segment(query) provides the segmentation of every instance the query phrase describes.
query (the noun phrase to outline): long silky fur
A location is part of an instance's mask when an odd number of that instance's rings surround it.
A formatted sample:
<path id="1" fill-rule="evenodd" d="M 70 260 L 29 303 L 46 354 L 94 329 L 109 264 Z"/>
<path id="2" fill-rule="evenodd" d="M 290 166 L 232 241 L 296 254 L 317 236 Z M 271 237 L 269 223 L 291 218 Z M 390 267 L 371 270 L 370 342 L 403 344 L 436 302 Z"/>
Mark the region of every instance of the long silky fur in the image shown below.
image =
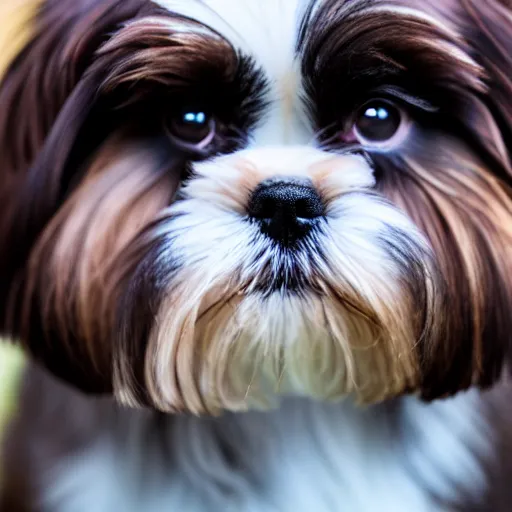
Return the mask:
<path id="1" fill-rule="evenodd" d="M 55 235 L 65 236 L 57 226 L 68 216 L 76 199 L 69 191 L 76 185 L 78 177 L 97 173 L 103 158 L 109 158 L 110 173 L 119 175 L 127 157 L 115 152 L 116 143 L 101 140 L 118 127 L 130 132 L 122 141 L 125 146 L 132 140 L 148 138 L 153 150 L 145 166 L 152 165 L 154 174 L 161 169 L 179 179 L 183 158 L 168 153 L 157 137 L 140 132 L 140 126 L 126 127 L 125 111 L 135 101 L 131 111 L 135 119 L 148 112 L 148 98 L 153 99 L 164 86 L 183 87 L 191 81 L 190 73 L 197 68 L 188 64 L 187 58 L 199 58 L 201 49 L 205 50 L 204 65 L 196 67 L 203 73 L 220 68 L 229 77 L 232 66 L 228 61 L 233 52 L 212 33 L 202 30 L 188 32 L 191 45 L 183 45 L 182 34 L 177 33 L 175 43 L 164 44 L 173 33 L 173 19 L 148 1 L 113 2 L 88 2 L 78 11 L 58 2 L 45 2 L 38 19 L 38 31 L 33 41 L 13 64 L 3 83 L 0 98 L 5 114 L 0 121 L 3 155 L 1 196 L 3 200 L 1 246 L 12 250 L 2 252 L 2 302 L 4 330 L 21 339 L 38 359 L 47 360 L 52 369 L 84 388 L 110 389 L 111 359 L 105 349 L 112 327 L 111 322 L 91 338 L 83 336 L 92 326 L 77 320 L 112 316 L 114 303 L 108 303 L 109 311 L 105 312 L 99 302 L 93 300 L 95 283 L 101 282 L 101 276 L 89 274 L 78 279 L 88 280 L 87 289 L 79 293 L 73 314 L 59 292 L 65 289 L 68 294 L 71 278 L 63 268 L 49 288 L 43 285 L 34 290 L 34 282 L 40 279 L 37 257 L 48 258 L 57 248 L 47 249 Z M 100 201 L 112 210 L 113 217 L 108 229 L 117 237 L 120 227 L 115 218 L 123 213 L 116 209 L 118 198 L 108 177 L 91 178 L 84 181 L 84 187 L 98 196 L 88 207 L 99 207 Z M 130 196 L 125 196 L 127 209 L 135 208 L 154 178 L 149 171 Z M 127 91 L 130 82 L 142 80 L 148 87 L 141 87 L 135 100 Z M 68 250 L 77 250 L 84 241 L 83 237 L 75 242 L 70 239 L 62 242 Z M 142 226 L 125 224 L 129 232 L 119 237 L 127 241 Z M 43 347 L 44 339 L 55 338 L 54 330 L 65 343 Z M 92 228 L 93 218 L 85 216 L 79 237 Z M 89 172 L 81 160 L 96 151 L 98 162 L 89 164 Z M 100 130 L 95 127 L 98 117 L 106 114 L 108 118 Z M 161 203 L 162 192 L 156 191 L 155 210 L 166 205 Z M 103 234 L 104 253 L 111 248 L 108 233 Z M 86 256 L 76 254 L 64 265 L 72 265 Z M 93 271 L 94 262 L 84 262 L 83 270 Z M 46 65 L 35 68 L 27 64 L 33 59 Z M 36 253 L 32 252 L 31 242 L 40 238 Z M 53 76 L 60 76 L 60 87 L 54 88 Z M 51 220 L 64 202 L 65 206 L 51 224 Z M 71 343 L 78 350 L 73 355 L 68 349 Z M 117 30 L 116 34 L 105 43 L 108 34 Z M 132 169 L 131 173 L 145 174 L 139 169 Z M 62 15 L 67 23 L 55 22 Z M 86 313 L 84 299 L 91 306 Z M 111 163 L 113 157 L 120 161 L 117 165 Z M 100 355 L 94 345 L 103 347 Z M 42 331 L 33 328 L 43 323 Z M 12 126 L 15 119 L 24 121 Z M 156 119 L 157 129 L 163 121 Z M 33 317 L 46 316 L 44 321 Z M 170 190 L 166 200 L 173 198 Z M 225 48 L 215 47 L 216 41 Z M 152 120 L 143 118 L 141 124 Z M 25 87 L 27 79 L 32 86 Z M 116 286 L 112 283 L 106 289 Z"/>
<path id="2" fill-rule="evenodd" d="M 170 202 L 187 156 L 172 154 L 150 126 L 159 122 L 154 105 L 164 100 L 166 87 L 178 98 L 192 84 L 213 80 L 221 69 L 218 91 L 237 74 L 238 58 L 233 48 L 214 31 L 143 0 L 123 2 L 85 2 L 74 8 L 64 2 L 44 2 L 36 20 L 36 35 L 10 67 L 0 89 L 0 102 L 5 113 L 0 120 L 0 141 L 3 155 L 1 241 L 2 289 L 3 331 L 21 340 L 33 354 L 56 373 L 86 389 L 112 389 L 113 346 L 109 343 L 123 293 L 123 273 L 106 271 L 113 266 L 134 273 L 136 265 L 115 257 L 115 252 L 131 253 L 130 242 L 146 226 L 114 219 L 143 201 L 153 202 L 147 222 L 157 222 L 158 211 Z M 377 187 L 416 222 L 431 241 L 448 287 L 445 299 L 449 316 L 435 319 L 439 330 L 445 334 L 419 345 L 423 396 L 432 398 L 474 385 L 490 386 L 500 374 L 508 348 L 511 300 L 510 265 L 511 168 L 507 147 L 510 137 L 509 41 L 501 35 L 509 30 L 509 11 L 500 3 L 462 2 L 444 12 L 446 23 L 439 23 L 434 15 L 384 2 L 376 8 L 365 1 L 346 4 L 327 0 L 311 13 L 309 35 L 301 38 L 298 49 L 303 58 L 303 72 L 309 77 L 305 92 L 318 100 L 312 113 L 319 124 L 326 123 L 325 115 L 338 103 L 329 85 L 349 78 L 337 76 L 336 69 L 344 69 L 343 54 L 398 84 L 389 92 L 401 95 L 400 74 L 406 70 L 417 77 L 411 88 L 420 87 L 423 76 L 435 76 L 438 82 L 428 91 L 412 91 L 427 96 L 425 105 L 415 105 L 429 114 L 428 104 L 434 104 L 444 130 L 453 131 L 453 143 L 437 120 L 429 136 L 433 145 L 442 138 L 444 150 L 432 156 L 411 141 L 406 155 L 374 155 L 380 177 Z M 146 159 L 154 166 L 145 179 L 139 169 L 140 187 L 113 216 L 105 233 L 94 226 L 94 215 L 79 212 L 78 198 L 85 194 L 100 194 L 88 207 L 115 209 L 116 196 L 109 184 L 107 168 L 120 169 L 126 159 L 109 136 L 122 128 L 124 145 L 137 140 L 156 156 Z M 372 77 L 352 65 L 345 97 L 346 101 Z M 104 178 L 94 178 L 104 154 L 121 162 L 103 167 Z M 42 261 L 56 269 L 42 280 L 38 274 Z M 458 133 L 475 143 L 471 152 L 456 141 Z M 320 90 L 311 79 L 313 66 L 317 75 L 325 76 Z M 340 39 L 330 35 L 348 24 L 352 27 Z M 167 183 L 165 192 L 157 191 L 159 171 Z M 417 52 L 423 52 L 422 69 L 413 61 Z M 324 56 L 337 55 L 337 68 Z M 90 155 L 99 162 L 82 163 Z M 72 229 L 81 243 L 72 243 Z M 400 31 L 385 28 L 398 23 Z M 373 51 L 366 52 L 368 37 Z M 106 119 L 98 130 L 98 119 Z"/>
<path id="3" fill-rule="evenodd" d="M 32 21 L 33 35 L 7 69 L 0 86 L 0 333 L 20 344 L 46 370 L 83 392 L 113 395 L 120 403 L 172 413 L 212 414 L 271 406 L 279 393 L 301 394 L 324 400 L 349 395 L 358 402 L 374 403 L 413 393 L 430 402 L 473 387 L 488 388 L 500 381 L 512 355 L 512 15 L 511 0 L 318 0 L 306 5 L 293 49 L 295 62 L 284 79 L 271 75 L 268 64 L 279 48 L 253 46 L 258 25 L 245 18 L 238 34 L 241 47 L 223 35 L 231 11 L 242 15 L 249 0 L 240 0 L 235 9 L 220 1 L 217 11 L 206 2 L 163 0 L 42 0 Z M 326 220 L 314 236 L 291 255 L 268 244 L 247 218 L 247 204 L 258 183 L 277 174 L 301 175 L 314 185 L 327 206 Z M 404 106 L 413 122 L 406 143 L 388 152 L 356 145 L 340 149 L 340 137 L 368 96 L 392 98 Z M 211 152 L 193 153 L 168 138 L 167 116 L 196 99 L 217 105 L 223 128 L 213 139 Z M 265 124 L 280 114 L 295 120 L 295 102 L 304 108 L 300 118 L 317 146 L 303 153 L 285 144 L 268 162 L 257 141 L 278 139 L 278 127 Z M 271 108 L 277 97 L 287 104 L 282 112 Z M 254 10 L 265 14 L 265 2 L 256 2 Z M 299 99 L 288 97 L 297 85 Z"/>

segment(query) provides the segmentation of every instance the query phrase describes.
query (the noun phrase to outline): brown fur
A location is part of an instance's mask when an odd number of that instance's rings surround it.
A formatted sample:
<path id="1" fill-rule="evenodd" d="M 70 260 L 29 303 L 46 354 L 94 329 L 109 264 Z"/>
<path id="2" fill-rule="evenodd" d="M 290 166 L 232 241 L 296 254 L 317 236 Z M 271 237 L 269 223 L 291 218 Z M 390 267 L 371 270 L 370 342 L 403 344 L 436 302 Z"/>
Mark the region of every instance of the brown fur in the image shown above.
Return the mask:
<path id="1" fill-rule="evenodd" d="M 165 114 L 160 105 L 181 105 L 189 94 L 216 97 L 222 106 L 221 118 L 234 118 L 238 105 L 229 90 L 241 66 L 232 47 L 217 34 L 189 21 L 186 35 L 175 29 L 177 19 L 147 0 L 46 1 L 37 16 L 35 36 L 10 67 L 0 87 L 0 151 L 3 155 L 0 195 L 0 307 L 2 332 L 19 339 L 25 348 L 55 374 L 87 391 L 111 393 L 115 352 L 132 362 L 123 370 L 136 377 L 133 392 L 140 404 L 148 401 L 144 371 L 135 361 L 143 361 L 156 305 L 162 298 L 156 283 L 142 283 L 140 262 L 151 258 L 163 208 L 171 202 L 190 157 L 182 152 L 173 152 L 165 138 Z M 311 114 L 321 129 L 329 125 L 333 111 L 339 115 L 360 102 L 359 92 L 389 80 L 388 92 L 410 102 L 411 90 L 426 99 L 414 106 L 430 125 L 426 140 L 420 129 L 402 157 L 373 155 L 379 173 L 378 190 L 404 209 L 430 239 L 448 288 L 442 296 L 447 314 L 436 319 L 435 333 L 418 343 L 422 395 L 429 399 L 450 394 L 474 384 L 487 388 L 500 376 L 510 344 L 512 298 L 511 267 L 512 181 L 509 148 L 512 139 L 511 16 L 507 2 L 467 0 L 427 4 L 425 9 L 434 14 L 434 21 L 392 11 L 375 11 L 362 1 L 346 8 L 343 2 L 328 0 L 310 22 L 318 27 L 300 41 L 307 92 L 318 100 Z M 135 325 L 119 325 L 119 309 L 146 303 Z M 219 152 L 234 143 L 224 132 L 217 146 Z M 342 105 L 337 97 L 341 87 L 345 92 Z M 443 23 L 435 22 L 441 11 Z"/>
<path id="2" fill-rule="evenodd" d="M 213 153 L 227 152 L 244 144 L 240 133 L 255 120 L 240 113 L 260 105 L 238 91 L 240 80 L 247 89 L 264 90 L 265 84 L 240 79 L 252 64 L 241 62 L 232 46 L 214 31 L 168 13 L 148 0 L 45 0 L 34 19 L 34 35 L 10 65 L 0 85 L 0 332 L 20 343 L 33 359 L 64 381 L 88 393 L 113 393 L 130 405 L 197 412 L 214 412 L 199 388 L 199 354 L 208 353 L 203 340 L 211 334 L 212 317 L 224 328 L 239 298 L 222 283 L 206 294 L 202 303 L 188 304 L 185 287 L 168 294 L 173 269 L 163 276 L 151 264 L 160 256 L 161 228 L 192 160 L 209 155 L 192 155 L 169 144 L 166 132 L 167 115 L 192 97 L 218 101 L 222 126 Z M 315 99 L 310 115 L 327 147 L 340 131 L 339 118 L 350 119 L 367 94 L 388 94 L 408 104 L 421 120 L 404 154 L 371 154 L 378 175 L 376 191 L 402 209 L 430 240 L 443 281 L 436 284 L 436 315 L 432 322 L 423 288 L 409 286 L 406 314 L 418 310 L 408 336 L 413 354 L 404 364 L 404 376 L 374 385 L 372 400 L 386 399 L 398 393 L 417 392 L 426 400 L 447 396 L 472 386 L 490 387 L 499 379 L 512 353 L 512 3 L 508 0 L 396 0 L 392 5 L 415 6 L 433 17 L 433 21 L 393 11 L 373 11 L 373 2 L 329 0 L 313 16 L 298 45 L 309 96 Z M 24 396 L 37 396 L 39 384 L 73 420 L 70 430 L 51 432 L 67 454 L 85 445 L 102 429 L 101 410 L 32 370 Z M 341 329 L 332 318 L 339 310 L 355 315 L 375 338 L 392 333 L 397 313 L 378 316 L 361 297 L 340 294 L 332 282 L 316 286 L 338 309 L 314 311 L 328 329 Z M 27 444 L 19 455 L 11 445 L 7 460 L 15 462 L 0 510 L 37 510 L 38 486 L 23 473 L 38 448 Z M 154 383 L 162 362 L 154 356 L 166 341 L 152 339 L 154 321 L 180 327 L 172 370 L 167 368 L 168 396 Z M 220 349 L 209 359 L 209 387 L 223 389 L 228 355 Z M 26 408 L 13 428 L 25 440 L 37 431 Z M 41 436 L 50 435 L 47 404 L 35 404 L 31 413 L 41 415 Z M 239 181 L 244 193 L 239 208 L 241 212 L 256 181 L 246 174 Z M 385 375 L 399 365 L 383 356 L 375 363 Z M 173 313 L 183 303 L 182 319 L 176 325 L 174 316 L 159 315 L 162 304 Z M 218 394 L 216 405 L 239 404 L 240 396 Z M 60 459 L 59 449 L 41 454 L 40 461 Z M 329 173 L 318 169 L 317 183 Z M 176 28 L 185 23 L 189 30 L 185 35 Z M 202 285 L 194 275 L 186 284 Z M 73 426 L 77 438 L 66 438 Z M 276 363 L 275 374 L 284 372 Z"/>

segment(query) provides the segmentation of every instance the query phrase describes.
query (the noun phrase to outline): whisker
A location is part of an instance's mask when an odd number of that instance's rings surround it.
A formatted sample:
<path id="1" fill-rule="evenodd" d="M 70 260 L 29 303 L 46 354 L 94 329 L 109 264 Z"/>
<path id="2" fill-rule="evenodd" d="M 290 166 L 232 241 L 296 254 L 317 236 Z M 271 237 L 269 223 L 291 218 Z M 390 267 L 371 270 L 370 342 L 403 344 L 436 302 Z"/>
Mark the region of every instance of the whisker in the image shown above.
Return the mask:
<path id="1" fill-rule="evenodd" d="M 280 368 L 278 381 L 277 382 L 277 390 L 278 394 L 281 390 L 281 386 L 284 378 L 284 375 L 286 367 L 286 363 L 284 359 L 284 347 L 281 346 L 279 352 L 280 352 L 279 357 L 278 363 Z"/>
<path id="2" fill-rule="evenodd" d="M 249 396 L 250 393 L 254 382 L 256 378 L 256 374 L 260 363 L 256 356 L 254 366 L 250 381 L 249 381 L 246 392 L 244 397 L 244 401 L 246 401 Z M 261 356 L 260 361 L 264 358 L 262 357 Z"/>
<path id="3" fill-rule="evenodd" d="M 321 138 L 325 133 L 335 128 L 336 124 L 337 123 L 331 123 L 331 124 L 317 131 L 313 134 L 311 138 L 308 142 L 308 145 L 311 145 Z M 337 135 L 334 135 L 330 138 L 334 138 L 338 136 Z M 322 145 L 323 147 L 323 142 Z"/>

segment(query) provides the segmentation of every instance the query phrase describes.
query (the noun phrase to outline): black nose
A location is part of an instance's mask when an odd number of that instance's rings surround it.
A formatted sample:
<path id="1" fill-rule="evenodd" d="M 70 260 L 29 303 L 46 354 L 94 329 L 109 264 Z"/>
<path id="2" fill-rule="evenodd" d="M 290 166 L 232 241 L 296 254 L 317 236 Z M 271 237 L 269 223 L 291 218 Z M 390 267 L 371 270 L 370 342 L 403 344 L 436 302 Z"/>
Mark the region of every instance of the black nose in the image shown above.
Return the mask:
<path id="1" fill-rule="evenodd" d="M 324 214 L 324 206 L 318 193 L 310 182 L 290 179 L 275 179 L 262 182 L 254 192 L 249 203 L 249 213 L 251 217 L 259 222 L 261 231 L 274 240 L 285 246 L 290 246 L 306 236 L 314 225 L 316 220 Z"/>

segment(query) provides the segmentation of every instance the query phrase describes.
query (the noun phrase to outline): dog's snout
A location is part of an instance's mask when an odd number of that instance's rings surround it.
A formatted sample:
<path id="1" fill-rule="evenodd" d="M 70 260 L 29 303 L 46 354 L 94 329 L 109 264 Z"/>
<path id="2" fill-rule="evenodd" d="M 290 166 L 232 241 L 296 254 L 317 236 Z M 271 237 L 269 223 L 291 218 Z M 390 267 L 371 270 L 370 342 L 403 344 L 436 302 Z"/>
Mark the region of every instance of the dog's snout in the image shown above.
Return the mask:
<path id="1" fill-rule="evenodd" d="M 263 233 L 284 246 L 288 246 L 298 241 L 309 233 L 315 221 L 324 214 L 324 206 L 321 198 L 311 182 L 291 179 L 275 179 L 262 182 L 254 192 L 249 203 L 249 215 L 260 224 L 260 228 Z"/>

